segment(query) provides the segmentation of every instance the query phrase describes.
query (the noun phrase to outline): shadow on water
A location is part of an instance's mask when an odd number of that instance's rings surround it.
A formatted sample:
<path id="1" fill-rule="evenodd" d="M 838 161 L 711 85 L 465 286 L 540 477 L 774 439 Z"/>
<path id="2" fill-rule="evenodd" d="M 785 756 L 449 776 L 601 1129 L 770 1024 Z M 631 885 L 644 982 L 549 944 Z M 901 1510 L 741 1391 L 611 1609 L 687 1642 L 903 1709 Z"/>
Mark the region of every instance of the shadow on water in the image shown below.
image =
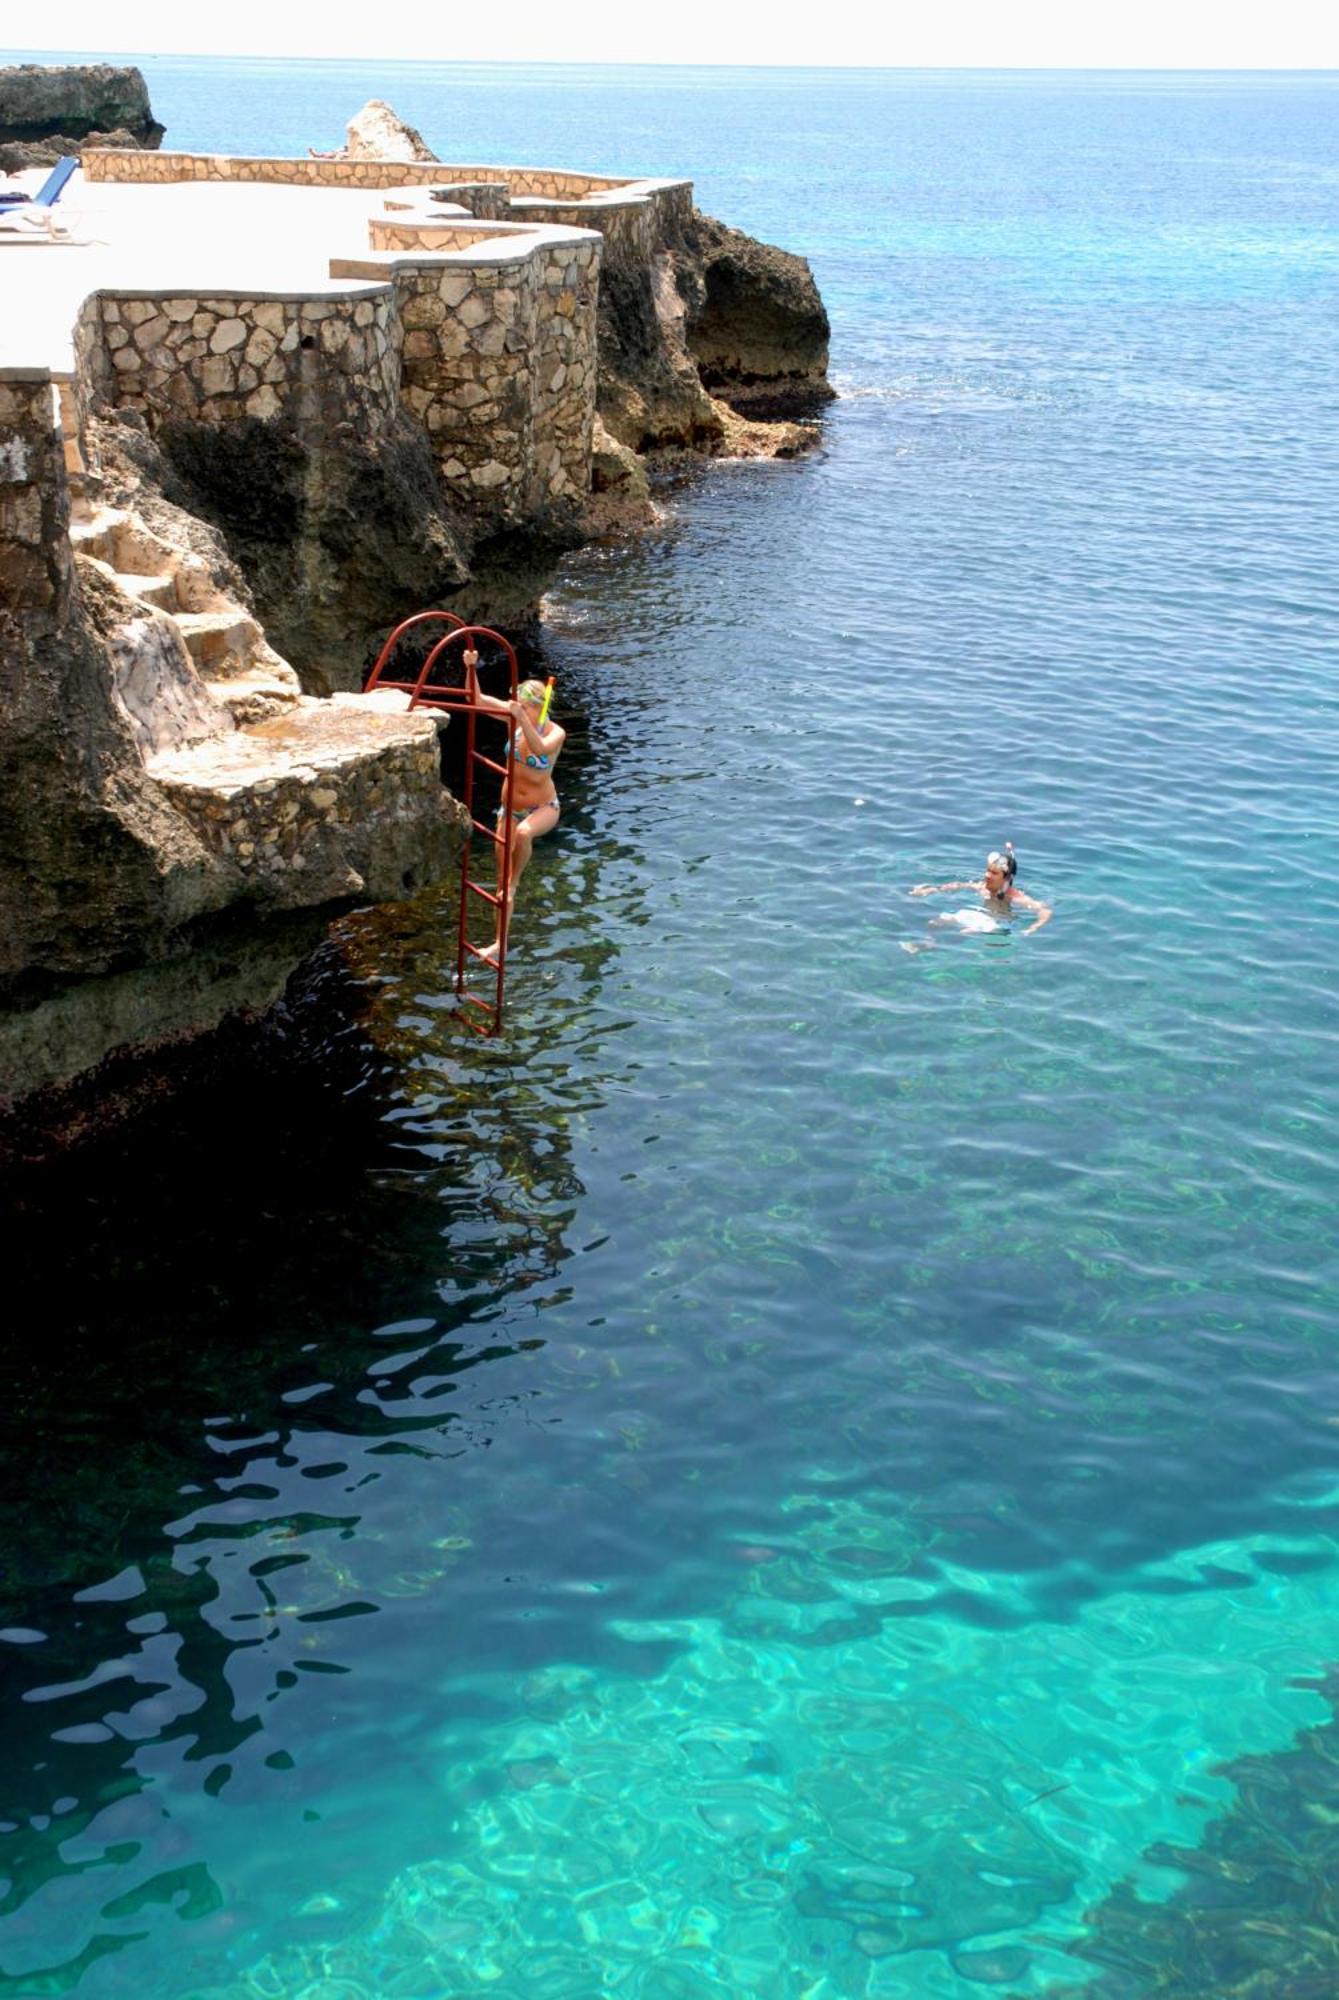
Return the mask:
<path id="1" fill-rule="evenodd" d="M 553 1014 L 493 1044 L 468 1035 L 441 973 L 454 944 L 454 892 L 346 919 L 267 1031 L 225 1036 L 183 1087 L 116 1129 L 6 1187 L 6 1263 L 33 1281 L 0 1346 L 0 1711 L 0 1918 L 5 1940 L 0 1992 L 72 1991 L 94 1963 L 144 1935 L 135 1920 L 156 1903 L 195 1924 L 200 1949 L 218 1945 L 224 1898 L 184 1819 L 194 1802 L 272 1795 L 329 1704 L 308 1691 L 349 1675 L 347 1622 L 437 1598 L 475 1542 L 474 1496 L 449 1466 L 489 1451 L 500 1424 L 524 1415 L 526 1360 L 542 1347 L 536 1316 L 563 1299 L 568 1230 L 581 1194 L 566 1127 L 601 1104 L 604 1081 L 585 1036 L 569 1034 L 579 1089 L 536 1064 L 544 1044 L 571 1024 Z M 471 1617 L 470 1602 L 512 1581 L 505 1547 L 443 1629 L 474 1669 L 527 1658 L 503 1615 Z M 577 943 L 594 863 L 576 860 L 549 899 Z M 337 1782 L 373 1785 L 385 1744 L 343 1744 Z M 569 1008 L 608 965 L 608 947 L 587 938 Z M 276 1700 L 309 1717 L 291 1733 L 274 1725 Z M 542 1646 L 564 1648 L 561 1605 L 549 1615 Z M 379 1487 L 392 1486 L 391 1523 L 378 1522 Z M 363 1696 L 393 1736 L 378 1686 Z M 61 1964 L 63 1939 L 84 1943 Z"/>

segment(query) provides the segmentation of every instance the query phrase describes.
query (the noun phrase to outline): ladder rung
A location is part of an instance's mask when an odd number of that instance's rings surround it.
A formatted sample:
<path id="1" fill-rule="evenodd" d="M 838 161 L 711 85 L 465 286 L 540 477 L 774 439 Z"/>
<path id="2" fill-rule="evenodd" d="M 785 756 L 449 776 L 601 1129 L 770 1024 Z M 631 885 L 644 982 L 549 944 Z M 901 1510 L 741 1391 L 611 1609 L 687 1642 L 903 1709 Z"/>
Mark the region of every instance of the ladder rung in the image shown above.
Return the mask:
<path id="1" fill-rule="evenodd" d="M 465 886 L 473 893 L 496 908 L 500 903 L 501 899 L 499 895 L 484 888 L 472 880 L 467 880 Z"/>
<path id="2" fill-rule="evenodd" d="M 484 962 L 496 970 L 498 960 L 491 956 L 486 956 L 484 948 L 478 947 L 471 940 L 466 940 L 466 950 L 471 956 Z"/>
<path id="3" fill-rule="evenodd" d="M 460 997 L 465 1004 L 472 1006 L 480 1011 L 495 1015 L 497 1011 L 495 1003 L 483 1000 L 466 990 L 461 993 Z"/>
<path id="4" fill-rule="evenodd" d="M 498 846 L 503 845 L 503 837 L 497 832 L 496 827 L 490 827 L 488 824 L 472 818 L 472 825 L 478 833 L 490 839 Z"/>
<path id="5" fill-rule="evenodd" d="M 491 771 L 505 777 L 506 773 L 506 766 L 498 763 L 490 758 L 484 753 L 476 749 L 472 754 L 475 760 Z"/>

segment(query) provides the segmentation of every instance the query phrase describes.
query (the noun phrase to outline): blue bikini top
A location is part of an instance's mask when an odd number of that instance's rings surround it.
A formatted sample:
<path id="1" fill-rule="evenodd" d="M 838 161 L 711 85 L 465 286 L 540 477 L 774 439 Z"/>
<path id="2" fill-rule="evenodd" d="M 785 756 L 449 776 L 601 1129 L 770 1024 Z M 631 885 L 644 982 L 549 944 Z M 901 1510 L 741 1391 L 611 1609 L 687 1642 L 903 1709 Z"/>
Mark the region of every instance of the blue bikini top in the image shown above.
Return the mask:
<path id="1" fill-rule="evenodd" d="M 537 755 L 521 750 L 525 739 L 519 729 L 513 737 L 512 752 L 514 760 L 536 770 L 545 770 L 549 768 L 550 761 L 547 755 Z"/>

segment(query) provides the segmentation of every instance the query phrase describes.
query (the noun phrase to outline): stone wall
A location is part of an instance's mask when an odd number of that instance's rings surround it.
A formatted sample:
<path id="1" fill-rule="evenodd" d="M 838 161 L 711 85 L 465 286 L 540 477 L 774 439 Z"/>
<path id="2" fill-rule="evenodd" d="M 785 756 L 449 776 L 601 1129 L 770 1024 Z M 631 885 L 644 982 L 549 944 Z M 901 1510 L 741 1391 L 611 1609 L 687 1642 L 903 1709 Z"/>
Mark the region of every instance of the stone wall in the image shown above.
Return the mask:
<path id="1" fill-rule="evenodd" d="M 442 795 L 437 731 L 431 717 L 371 714 L 342 696 L 253 730 L 235 732 L 226 742 L 157 756 L 150 765 L 154 778 L 209 852 L 234 867 L 251 888 L 263 890 L 269 907 L 300 907 L 310 900 L 308 880 L 341 881 L 344 893 L 394 899 L 411 886 L 405 872 L 429 881 L 437 868 L 423 865 L 421 826 L 424 798 Z M 397 824 L 403 831 L 399 841 L 388 837 Z"/>
<path id="2" fill-rule="evenodd" d="M 563 500 L 580 503 L 589 491 L 591 446 L 598 373 L 597 332 L 600 244 L 589 242 L 578 247 L 559 243 L 549 246 L 536 261 L 534 342 L 531 355 L 533 428 L 528 506 L 537 511 Z"/>
<path id="3" fill-rule="evenodd" d="M 398 400 L 401 330 L 390 288 L 327 295 L 218 293 L 204 296 L 122 290 L 96 292 L 86 300 L 75 329 L 77 377 L 90 406 L 141 411 L 154 429 L 166 418 L 220 425 L 240 418 L 279 419 L 318 434 L 352 423 L 375 435 L 389 428 Z"/>
<path id="4" fill-rule="evenodd" d="M 434 183 L 432 191 L 434 199 L 463 207 L 471 214 L 480 218 L 499 220 L 506 218 L 509 204 L 509 193 L 506 182 L 500 181 L 473 180 L 448 182 L 443 184 Z"/>
<path id="5" fill-rule="evenodd" d="M 580 199 L 586 196 L 658 185 L 624 177 L 600 176 L 564 170 L 339 158 L 246 156 L 163 151 L 148 155 L 90 149 L 83 161 L 89 180 L 163 184 L 191 181 L 233 181 L 379 189 L 443 186 L 454 182 L 505 182 L 513 196 Z"/>
<path id="6" fill-rule="evenodd" d="M 596 316 L 601 244 L 592 232 L 426 217 L 421 210 L 412 218 L 391 213 L 373 220 L 370 233 L 383 258 L 335 260 L 334 276 L 364 282 L 317 295 L 168 294 L 106 289 L 89 296 L 76 324 L 76 376 L 85 410 L 136 410 L 155 433 L 173 422 L 221 426 L 246 418 L 276 423 L 308 439 L 330 438 L 351 425 L 365 439 L 387 434 L 401 406 L 426 430 L 440 475 L 461 506 L 490 527 L 520 523 L 557 505 L 579 504 L 587 494 L 596 385 Z"/>
<path id="7" fill-rule="evenodd" d="M 88 180 L 159 185 L 199 181 L 365 188 L 370 191 L 486 186 L 504 189 L 516 216 L 607 229 L 606 219 L 627 208 L 652 208 L 658 220 L 670 224 L 685 219 L 692 211 L 692 184 L 685 180 L 605 176 L 558 169 L 313 157 L 261 157 L 173 152 L 142 153 L 88 149 L 82 158 Z M 533 214 L 534 202 L 563 205 L 564 215 Z M 581 204 L 581 214 L 572 213 L 572 204 Z"/>
<path id="8" fill-rule="evenodd" d="M 597 230 L 604 240 L 606 260 L 632 264 L 648 264 L 661 239 L 657 206 L 649 200 L 616 201 L 593 199 L 588 202 L 566 202 L 526 197 L 512 202 L 511 214 L 535 223 Z"/>
<path id="9" fill-rule="evenodd" d="M 404 330 L 400 392 L 403 403 L 429 434 L 441 478 L 464 506 L 500 525 L 516 525 L 559 505 L 581 503 L 590 488 L 590 444 L 596 389 L 596 319 L 601 245 L 592 233 L 432 222 L 421 215 L 412 221 L 387 216 L 372 223 L 373 243 L 389 254 L 384 265 L 340 259 L 333 268 L 338 276 L 393 274 L 398 316 Z"/>

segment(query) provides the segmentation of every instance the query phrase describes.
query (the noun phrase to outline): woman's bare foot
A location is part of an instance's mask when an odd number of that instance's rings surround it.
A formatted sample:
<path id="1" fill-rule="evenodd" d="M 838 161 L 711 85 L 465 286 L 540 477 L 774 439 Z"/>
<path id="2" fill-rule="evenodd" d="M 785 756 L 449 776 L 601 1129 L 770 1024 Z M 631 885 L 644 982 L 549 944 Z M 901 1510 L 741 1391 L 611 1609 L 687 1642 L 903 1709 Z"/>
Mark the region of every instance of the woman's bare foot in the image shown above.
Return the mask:
<path id="1" fill-rule="evenodd" d="M 490 963 L 497 964 L 501 947 L 501 940 L 496 938 L 488 946 L 480 949 L 479 954 L 480 958 Z"/>

